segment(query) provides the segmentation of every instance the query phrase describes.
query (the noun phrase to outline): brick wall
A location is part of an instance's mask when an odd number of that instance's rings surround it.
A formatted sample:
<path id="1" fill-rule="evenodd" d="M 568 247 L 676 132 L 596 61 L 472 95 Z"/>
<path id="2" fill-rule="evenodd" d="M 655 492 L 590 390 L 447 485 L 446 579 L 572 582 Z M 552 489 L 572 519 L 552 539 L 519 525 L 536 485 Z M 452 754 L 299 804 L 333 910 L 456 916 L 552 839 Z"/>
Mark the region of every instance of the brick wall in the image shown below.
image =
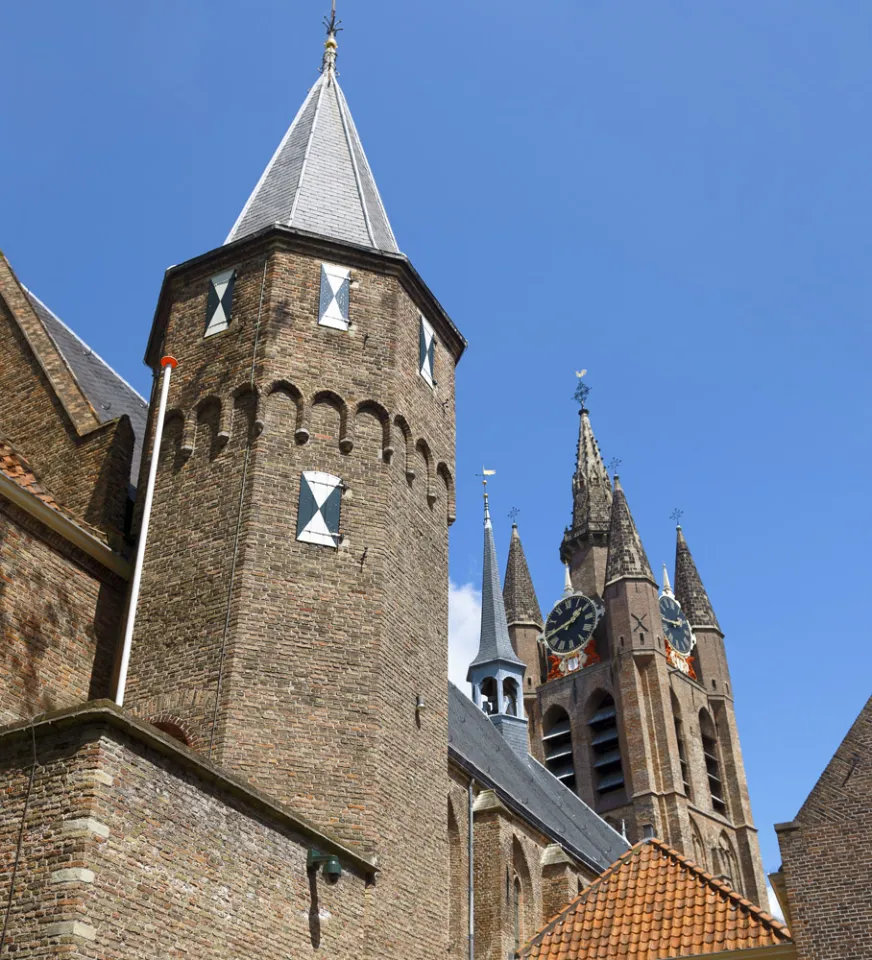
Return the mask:
<path id="1" fill-rule="evenodd" d="M 127 584 L 0 496 L 0 726 L 89 699 L 109 696 L 116 647 Z"/>
<path id="2" fill-rule="evenodd" d="M 872 955 L 872 900 L 869 893 L 869 879 L 872 874 L 872 830 L 869 825 L 870 801 L 872 790 L 872 701 L 871 697 L 793 822 L 776 825 L 783 862 L 782 871 L 789 903 L 790 929 L 796 943 L 798 960 L 864 960 Z"/>

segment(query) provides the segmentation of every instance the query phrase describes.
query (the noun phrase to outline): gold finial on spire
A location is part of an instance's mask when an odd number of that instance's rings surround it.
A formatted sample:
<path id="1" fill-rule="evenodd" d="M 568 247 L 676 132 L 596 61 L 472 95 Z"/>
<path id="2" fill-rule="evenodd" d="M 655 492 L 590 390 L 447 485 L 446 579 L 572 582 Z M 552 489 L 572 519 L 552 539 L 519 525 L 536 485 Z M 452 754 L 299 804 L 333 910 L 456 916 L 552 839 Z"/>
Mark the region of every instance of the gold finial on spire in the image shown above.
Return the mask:
<path id="1" fill-rule="evenodd" d="M 495 475 L 496 471 L 494 470 L 489 470 L 483 467 L 482 469 L 482 473 L 476 475 L 482 477 L 484 502 L 484 519 L 485 527 L 491 527 L 491 519 L 489 509 L 488 493 L 487 490 L 488 477 Z"/>
<path id="2" fill-rule="evenodd" d="M 323 22 L 327 32 L 327 39 L 324 45 L 324 52 L 322 63 L 321 71 L 335 72 L 336 58 L 338 45 L 336 36 L 342 29 L 340 25 L 341 21 L 336 19 L 336 0 L 332 0 L 331 15 L 329 18 L 325 17 Z"/>

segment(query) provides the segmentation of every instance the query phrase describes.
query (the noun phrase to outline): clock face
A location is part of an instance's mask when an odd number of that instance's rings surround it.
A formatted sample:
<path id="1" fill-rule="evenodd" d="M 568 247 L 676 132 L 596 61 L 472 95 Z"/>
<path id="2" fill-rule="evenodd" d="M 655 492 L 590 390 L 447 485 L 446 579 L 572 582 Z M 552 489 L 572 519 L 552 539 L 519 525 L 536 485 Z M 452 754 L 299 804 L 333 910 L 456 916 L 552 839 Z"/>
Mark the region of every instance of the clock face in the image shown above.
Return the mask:
<path id="1" fill-rule="evenodd" d="M 552 651 L 559 656 L 569 656 L 582 648 L 590 640 L 599 619 L 596 606 L 593 601 L 585 596 L 578 594 L 562 599 L 552 610 L 547 619 L 544 636 L 545 642 Z"/>
<path id="2" fill-rule="evenodd" d="M 667 639 L 674 650 L 685 656 L 689 654 L 695 642 L 691 627 L 678 602 L 671 596 L 665 595 L 660 597 L 659 602 L 662 622 Z"/>

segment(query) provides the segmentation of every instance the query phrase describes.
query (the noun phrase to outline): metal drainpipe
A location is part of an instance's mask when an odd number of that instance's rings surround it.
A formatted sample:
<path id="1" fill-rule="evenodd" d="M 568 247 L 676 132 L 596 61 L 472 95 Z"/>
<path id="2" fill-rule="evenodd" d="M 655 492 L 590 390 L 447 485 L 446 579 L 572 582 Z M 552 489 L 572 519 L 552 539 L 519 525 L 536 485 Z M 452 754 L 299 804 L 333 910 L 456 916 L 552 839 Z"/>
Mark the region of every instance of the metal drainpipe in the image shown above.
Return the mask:
<path id="1" fill-rule="evenodd" d="M 168 394 L 172 370 L 177 366 L 177 360 L 171 356 L 164 356 L 160 362 L 163 372 L 161 394 L 155 428 L 146 494 L 130 597 L 115 699 L 118 706 L 123 706 L 134 627 L 153 497 Z"/>
<path id="2" fill-rule="evenodd" d="M 475 960 L 474 908 L 474 818 L 473 814 L 474 798 L 474 780 L 470 779 L 468 787 L 468 934 L 469 960 Z"/>

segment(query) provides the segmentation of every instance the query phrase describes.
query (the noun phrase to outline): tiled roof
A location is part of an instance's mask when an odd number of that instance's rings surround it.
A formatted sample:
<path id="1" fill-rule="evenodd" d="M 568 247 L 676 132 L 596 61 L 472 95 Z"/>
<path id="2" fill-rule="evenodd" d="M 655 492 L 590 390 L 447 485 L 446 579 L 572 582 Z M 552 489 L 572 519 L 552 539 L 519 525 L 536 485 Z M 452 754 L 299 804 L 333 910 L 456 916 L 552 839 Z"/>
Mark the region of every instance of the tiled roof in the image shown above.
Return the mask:
<path id="1" fill-rule="evenodd" d="M 516 524 L 513 524 L 503 591 L 506 614 L 508 624 L 519 623 L 530 623 L 543 627 L 543 619 Z"/>
<path id="2" fill-rule="evenodd" d="M 326 59 L 321 75 L 312 88 L 227 237 L 228 243 L 276 223 L 303 229 L 328 237 L 390 252 L 398 252 L 397 244 L 347 103 L 338 82 L 332 61 Z"/>
<path id="3" fill-rule="evenodd" d="M 487 788 L 493 789 L 504 803 L 540 829 L 573 856 L 597 870 L 603 870 L 628 848 L 627 842 L 584 802 L 530 755 L 523 757 L 516 753 L 485 714 L 454 685 L 449 683 L 448 729 L 450 756 Z"/>
<path id="4" fill-rule="evenodd" d="M 652 839 L 636 844 L 556 916 L 522 950 L 519 956 L 552 960 L 668 960 L 791 943 L 788 929 L 747 899 L 658 840 Z"/>
<path id="5" fill-rule="evenodd" d="M 25 459 L 19 454 L 15 450 L 9 442 L 0 436 L 0 472 L 13 480 L 20 486 L 54 509 L 60 511 L 61 509 L 54 497 L 40 484 L 32 469 Z"/>
<path id="6" fill-rule="evenodd" d="M 622 578 L 633 578 L 646 579 L 654 583 L 653 574 L 618 477 L 615 476 L 609 535 L 609 545 L 605 578 L 606 584 Z"/>
<path id="7" fill-rule="evenodd" d="M 34 294 L 25 288 L 25 292 L 35 312 L 71 370 L 82 392 L 94 411 L 100 423 L 106 423 L 125 414 L 129 417 L 135 438 L 130 479 L 131 484 L 137 484 L 142 445 L 146 428 L 148 405 L 145 399 L 82 340 L 49 308 Z"/>
<path id="8" fill-rule="evenodd" d="M 713 627 L 720 632 L 720 626 L 689 549 L 681 527 L 678 525 L 677 532 L 675 571 L 675 595 L 692 627 Z"/>

